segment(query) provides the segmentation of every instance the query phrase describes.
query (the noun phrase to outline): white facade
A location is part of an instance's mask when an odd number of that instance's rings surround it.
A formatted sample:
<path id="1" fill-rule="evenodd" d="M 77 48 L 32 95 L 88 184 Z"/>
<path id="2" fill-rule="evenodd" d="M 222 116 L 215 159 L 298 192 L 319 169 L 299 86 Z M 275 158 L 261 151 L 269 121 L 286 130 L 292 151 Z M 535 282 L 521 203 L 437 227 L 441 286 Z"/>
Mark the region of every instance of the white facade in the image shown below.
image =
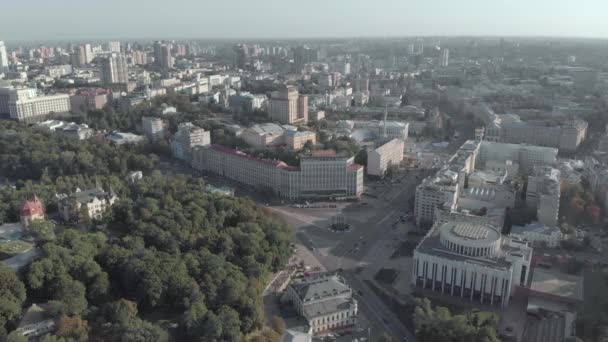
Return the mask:
<path id="1" fill-rule="evenodd" d="M 353 297 L 353 292 L 343 279 L 336 275 L 325 275 L 317 278 L 305 279 L 297 280 L 289 284 L 286 290 L 286 296 L 293 305 L 299 315 L 303 316 L 306 321 L 315 335 L 333 330 L 351 327 L 356 324 L 358 312 L 358 306 L 357 302 Z"/>
<path id="2" fill-rule="evenodd" d="M 519 166 L 520 172 L 531 172 L 535 165 L 547 165 L 555 163 L 557 157 L 558 149 L 549 147 L 545 147 L 522 144 L 515 144 L 491 142 L 483 140 L 480 144 L 480 148 L 478 160 L 480 167 L 484 168 L 487 162 L 497 161 L 503 163 L 510 161 L 517 162 Z"/>
<path id="3" fill-rule="evenodd" d="M 443 67 L 448 67 L 449 63 L 449 49 L 447 49 L 443 48 L 441 51 L 440 62 L 440 66 Z"/>
<path id="4" fill-rule="evenodd" d="M 70 100 L 70 96 L 66 94 L 61 94 L 41 96 L 37 96 L 37 90 L 30 88 L 21 88 L 5 87 L 0 89 L 0 114 L 9 114 L 11 118 L 20 121 L 35 121 L 51 113 L 60 113 L 67 112 L 71 109 Z"/>
<path id="5" fill-rule="evenodd" d="M 533 173 L 528 178 L 528 182 L 526 194 L 526 203 L 528 207 L 536 209 L 537 213 L 537 218 L 540 223 L 549 226 L 557 226 L 558 224 L 560 201 L 561 192 L 560 183 L 560 171 L 554 168 L 547 166 L 537 166 L 533 169 Z"/>
<path id="6" fill-rule="evenodd" d="M 112 55 L 102 60 L 101 65 L 101 74 L 103 82 L 107 84 L 127 84 L 129 80 L 128 75 L 128 66 L 126 57 L 122 55 L 118 54 L 112 54 Z"/>
<path id="7" fill-rule="evenodd" d="M 0 41 L 0 74 L 4 72 L 7 72 L 9 68 L 8 63 L 8 56 L 7 51 L 5 45 L 3 41 Z"/>
<path id="8" fill-rule="evenodd" d="M 570 152 L 574 152 L 587 136 L 588 124 L 585 120 L 571 120 L 561 124 L 538 121 L 526 122 L 522 121 L 518 115 L 510 114 L 494 115 L 494 119 L 486 128 L 485 139 L 490 141 L 521 144 L 522 143 L 540 146 L 551 147 L 557 148 L 561 151 Z"/>
<path id="9" fill-rule="evenodd" d="M 553 164 L 556 160 L 557 149 L 553 148 L 525 145 L 521 145 L 469 140 L 452 156 L 447 164 L 433 176 L 427 178 L 416 188 L 415 207 L 416 221 L 418 225 L 422 223 L 428 224 L 433 222 L 435 218 L 435 208 L 441 205 L 447 208 L 463 207 L 475 210 L 482 208 L 513 207 L 514 197 L 514 192 L 506 187 L 488 186 L 474 187 L 475 177 L 471 184 L 466 185 L 466 181 L 473 171 L 477 169 L 487 169 L 502 173 L 507 172 L 507 175 L 515 170 L 530 172 L 534 167 Z M 543 208 L 556 208 L 550 206 L 553 202 L 543 201 Z M 491 172 L 483 175 L 476 175 L 479 179 L 490 177 Z"/>
<path id="10" fill-rule="evenodd" d="M 338 128 L 345 132 L 351 133 L 348 131 L 355 129 L 361 129 L 366 130 L 379 137 L 395 139 L 407 140 L 409 132 L 409 123 L 404 122 L 376 120 L 366 121 L 345 121 L 338 121 L 337 124 Z M 348 129 L 349 125 L 351 129 Z"/>
<path id="11" fill-rule="evenodd" d="M 541 243 L 551 248 L 555 248 L 560 246 L 560 243 L 563 238 L 560 228 L 556 226 L 550 227 L 537 222 L 527 224 L 524 226 L 512 226 L 510 236 L 517 239 L 535 244 Z"/>
<path id="12" fill-rule="evenodd" d="M 367 172 L 369 175 L 380 176 L 384 176 L 389 166 L 398 166 L 403 159 L 404 149 L 404 142 L 399 139 L 394 139 L 368 153 L 367 166 Z"/>
<path id="13" fill-rule="evenodd" d="M 60 135 L 67 137 L 71 139 L 80 140 L 91 138 L 94 134 L 94 130 L 90 128 L 85 124 L 77 124 L 73 122 L 69 123 L 61 121 L 55 120 L 47 120 L 49 121 L 40 122 L 33 126 L 33 130 L 36 130 L 48 132 L 53 132 Z"/>
<path id="14" fill-rule="evenodd" d="M 106 49 L 110 52 L 116 53 L 120 53 L 121 51 L 120 41 L 109 41 L 108 44 L 108 49 Z"/>
<path id="15" fill-rule="evenodd" d="M 260 159 L 232 149 L 216 145 L 193 149 L 192 165 L 196 170 L 211 172 L 247 185 L 263 190 L 270 190 L 279 197 L 291 199 L 308 198 L 337 198 L 341 197 L 354 198 L 361 196 L 363 189 L 363 167 L 353 163 L 353 159 L 334 155 L 330 156 L 302 156 L 299 168 L 287 165 L 281 161 Z"/>
<path id="16" fill-rule="evenodd" d="M 532 254 L 532 250 L 526 243 L 503 237 L 498 229 L 480 224 L 460 222 L 455 221 L 436 225 L 433 229 L 420 243 L 414 252 L 413 271 L 411 282 L 414 287 L 460 298 L 463 300 L 498 306 L 502 308 L 507 307 L 515 287 L 527 284 L 530 272 L 530 265 Z"/>

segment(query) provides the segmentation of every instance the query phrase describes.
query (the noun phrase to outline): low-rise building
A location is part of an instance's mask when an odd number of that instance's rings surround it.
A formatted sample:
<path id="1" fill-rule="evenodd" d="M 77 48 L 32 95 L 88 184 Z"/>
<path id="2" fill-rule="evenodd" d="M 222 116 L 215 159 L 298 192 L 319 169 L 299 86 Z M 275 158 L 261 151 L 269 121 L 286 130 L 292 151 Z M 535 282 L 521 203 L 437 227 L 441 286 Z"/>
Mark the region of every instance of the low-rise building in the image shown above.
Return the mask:
<path id="1" fill-rule="evenodd" d="M 55 322 L 54 318 L 50 313 L 48 304 L 36 305 L 38 304 L 32 304 L 23 314 L 23 316 L 16 331 L 27 338 L 32 339 L 46 335 L 53 332 L 55 329 Z"/>
<path id="2" fill-rule="evenodd" d="M 495 305 L 502 308 L 507 307 L 516 287 L 526 285 L 530 274 L 530 266 L 533 250 L 524 242 L 502 236 L 498 229 L 487 225 L 455 221 L 437 225 L 427 234 L 414 251 L 413 270 L 411 282 L 414 287 L 422 291 L 431 291 L 442 295 L 456 297 L 468 301 L 474 301 L 484 304 Z"/>
<path id="3" fill-rule="evenodd" d="M 304 147 L 307 142 L 310 142 L 313 147 L 316 143 L 316 133 L 311 131 L 299 131 L 296 129 L 286 129 L 284 135 L 284 141 L 287 147 L 293 150 L 300 150 Z"/>
<path id="4" fill-rule="evenodd" d="M 357 322 L 358 306 L 356 299 L 354 299 L 352 289 L 346 284 L 345 280 L 337 275 L 324 275 L 317 277 L 305 278 L 296 280 L 289 284 L 286 290 L 286 295 L 293 305 L 299 315 L 303 316 L 311 328 L 313 334 L 317 335 L 322 333 L 354 326 Z"/>
<path id="5" fill-rule="evenodd" d="M 81 140 L 88 139 L 94 136 L 94 130 L 90 128 L 85 124 L 79 124 L 72 122 L 69 123 L 57 120 L 49 120 L 42 122 L 40 122 L 33 126 L 33 130 L 36 130 L 46 132 L 52 132 L 59 135 L 72 139 L 77 140 Z"/>
<path id="6" fill-rule="evenodd" d="M 129 144 L 136 144 L 144 141 L 145 138 L 143 136 L 130 133 L 114 131 L 111 131 L 104 136 L 104 140 L 109 143 L 117 146 Z"/>
<path id="7" fill-rule="evenodd" d="M 70 95 L 70 101 L 72 110 L 76 112 L 84 112 L 92 110 L 98 110 L 103 109 L 110 99 L 112 92 L 107 89 L 80 89 Z"/>
<path id="8" fill-rule="evenodd" d="M 407 140 L 409 132 L 409 123 L 405 122 L 376 120 L 362 121 L 339 120 L 336 124 L 338 132 L 349 135 L 353 133 L 357 130 L 361 130 L 369 132 L 372 135 L 378 138 L 391 139 L 400 139 L 404 141 Z"/>
<path id="9" fill-rule="evenodd" d="M 552 248 L 559 247 L 560 243 L 563 239 L 563 235 L 559 227 L 555 226 L 547 226 L 537 222 L 529 223 L 523 226 L 516 225 L 512 226 L 510 236 L 517 239 L 528 242 L 534 245 L 545 245 Z"/>
<path id="10" fill-rule="evenodd" d="M 100 188 L 91 189 L 82 191 L 79 189 L 75 192 L 71 194 L 65 194 L 57 195 L 58 199 L 58 210 L 62 218 L 66 221 L 80 221 L 84 219 L 83 215 L 87 214 L 90 219 L 101 219 L 105 211 L 111 207 L 118 199 L 118 197 L 111 189 L 107 192 Z"/>
<path id="11" fill-rule="evenodd" d="M 393 139 L 372 151 L 368 152 L 367 167 L 367 174 L 381 177 L 385 175 L 389 167 L 399 165 L 403 159 L 404 151 L 404 144 L 403 140 L 397 139 Z"/>
<path id="12" fill-rule="evenodd" d="M 577 312 L 583 303 L 584 293 L 584 277 L 565 273 L 559 270 L 536 267 L 533 273 L 530 287 L 527 293 L 528 302 L 526 310 L 527 313 L 524 340 L 529 341 L 566 341 L 576 335 L 576 328 Z"/>
<path id="13" fill-rule="evenodd" d="M 32 221 L 40 220 L 44 220 L 45 216 L 44 209 L 42 203 L 35 193 L 32 201 L 26 200 L 20 208 L 20 220 L 24 228 L 27 229 L 29 225 Z"/>
<path id="14" fill-rule="evenodd" d="M 260 149 L 272 147 L 285 146 L 293 150 L 301 150 L 308 140 L 314 145 L 316 142 L 316 133 L 309 131 L 298 131 L 298 127 L 287 125 L 279 125 L 272 123 L 266 123 L 264 124 L 257 124 L 244 130 L 239 136 L 242 139 L 254 148 Z"/>

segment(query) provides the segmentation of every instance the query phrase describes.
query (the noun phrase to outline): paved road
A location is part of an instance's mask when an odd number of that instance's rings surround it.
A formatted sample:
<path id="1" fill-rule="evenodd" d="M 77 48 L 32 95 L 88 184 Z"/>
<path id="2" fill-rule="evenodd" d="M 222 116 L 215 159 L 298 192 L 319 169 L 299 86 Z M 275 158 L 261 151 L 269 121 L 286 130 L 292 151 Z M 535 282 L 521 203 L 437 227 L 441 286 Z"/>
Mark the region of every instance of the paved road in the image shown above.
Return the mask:
<path id="1" fill-rule="evenodd" d="M 409 208 L 409 202 L 413 199 L 416 185 L 425 177 L 426 173 L 422 172 L 413 172 L 406 175 L 401 175 L 394 183 L 377 184 L 371 192 L 375 197 L 364 196 L 362 200 L 366 205 L 359 203 L 351 204 L 341 212 L 353 228 L 351 233 L 335 234 L 319 226 L 319 221 L 308 220 L 298 212 L 294 213 L 285 207 L 274 208 L 278 212 L 287 216 L 289 222 L 296 225 L 296 238 L 306 245 L 313 244 L 315 248 L 313 254 L 328 271 L 344 270 L 352 287 L 364 295 L 358 297 L 361 313 L 369 319 L 372 327 L 371 336 L 377 336 L 386 331 L 399 341 L 406 337 L 411 341 L 415 341 L 413 336 L 394 314 L 363 280 L 362 276 L 351 271 L 374 260 L 367 260 L 366 255 L 373 246 L 378 242 L 385 239 L 394 232 L 394 224 Z M 328 244 L 330 248 L 324 248 L 319 245 L 315 245 L 316 240 L 322 240 Z M 321 215 L 313 210 L 306 210 L 312 217 Z"/>
<path id="2" fill-rule="evenodd" d="M 384 303 L 368 285 L 358 277 L 351 273 L 343 274 L 353 289 L 358 293 L 364 294 L 358 297 L 359 308 L 370 321 L 372 325 L 372 336 L 378 336 L 381 332 L 386 332 L 393 336 L 398 341 L 402 341 L 405 336 L 409 342 L 417 341 L 415 338 Z"/>

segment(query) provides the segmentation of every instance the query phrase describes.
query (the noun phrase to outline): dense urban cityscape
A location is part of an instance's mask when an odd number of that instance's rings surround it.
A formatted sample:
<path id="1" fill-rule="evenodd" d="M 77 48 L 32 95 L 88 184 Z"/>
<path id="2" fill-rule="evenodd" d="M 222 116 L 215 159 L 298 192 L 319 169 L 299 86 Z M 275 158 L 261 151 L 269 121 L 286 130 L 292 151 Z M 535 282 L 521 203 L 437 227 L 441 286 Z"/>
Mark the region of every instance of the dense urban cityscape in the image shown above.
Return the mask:
<path id="1" fill-rule="evenodd" d="M 14 39 L 5 31 L 0 48 L 0 341 L 122 341 L 415 342 L 545 342 L 608 341 L 608 88 L 608 39 L 495 36 L 426 36 L 292 39 L 59 39 L 44 41 Z"/>

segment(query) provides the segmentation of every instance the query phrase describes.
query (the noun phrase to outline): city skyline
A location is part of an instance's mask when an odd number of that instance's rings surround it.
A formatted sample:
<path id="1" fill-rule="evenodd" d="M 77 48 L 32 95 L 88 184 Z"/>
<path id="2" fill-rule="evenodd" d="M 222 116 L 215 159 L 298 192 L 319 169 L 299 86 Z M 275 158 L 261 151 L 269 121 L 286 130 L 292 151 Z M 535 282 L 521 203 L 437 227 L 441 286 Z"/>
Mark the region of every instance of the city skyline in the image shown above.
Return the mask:
<path id="1" fill-rule="evenodd" d="M 176 5 L 153 0 L 143 9 L 140 4 L 108 0 L 102 3 L 82 3 L 69 0 L 61 0 L 50 3 L 39 0 L 26 2 L 9 2 L 3 6 L 7 13 L 27 13 L 28 21 L 37 24 L 24 27 L 22 17 L 18 15 L 8 17 L 0 23 L 0 33 L 5 41 L 102 39 L 113 38 L 119 39 L 134 38 L 234 39 L 313 38 L 431 36 L 531 36 L 608 38 L 608 26 L 604 24 L 602 14 L 608 12 L 608 5 L 598 0 L 589 1 L 583 6 L 560 0 L 554 1 L 538 0 L 531 3 L 519 0 L 498 4 L 472 0 L 465 4 L 442 1 L 420 3 L 392 0 L 379 0 L 372 3 L 351 2 L 338 0 L 328 4 L 318 0 L 309 1 L 305 4 L 287 4 L 274 0 L 257 3 L 238 1 L 238 5 L 218 2 L 183 0 Z"/>

